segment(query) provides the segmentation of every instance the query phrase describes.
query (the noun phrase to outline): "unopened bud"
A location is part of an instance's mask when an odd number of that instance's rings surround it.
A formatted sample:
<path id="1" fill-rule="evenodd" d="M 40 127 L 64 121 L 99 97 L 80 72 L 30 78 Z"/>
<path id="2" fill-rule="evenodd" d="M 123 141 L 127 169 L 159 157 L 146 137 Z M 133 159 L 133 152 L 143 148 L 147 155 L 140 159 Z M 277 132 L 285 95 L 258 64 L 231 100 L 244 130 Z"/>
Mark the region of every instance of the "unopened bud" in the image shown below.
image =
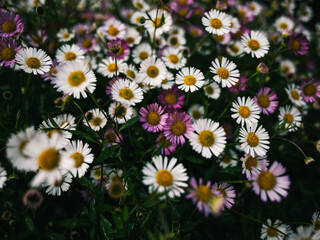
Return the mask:
<path id="1" fill-rule="evenodd" d="M 140 24 L 144 24 L 146 20 L 144 17 L 140 17 L 139 20 Z"/>
<path id="2" fill-rule="evenodd" d="M 120 39 L 116 39 L 114 40 L 110 40 L 112 41 L 108 42 L 107 46 L 110 51 L 115 54 L 117 54 L 120 50 L 121 45 L 121 41 Z"/>
<path id="3" fill-rule="evenodd" d="M 257 66 L 257 71 L 263 74 L 267 74 L 269 71 L 269 69 L 267 65 L 262 62 Z"/>
<path id="4" fill-rule="evenodd" d="M 314 162 L 315 160 L 311 157 L 306 157 L 308 158 L 304 158 L 306 159 L 304 160 L 306 165 L 310 165 L 309 164 Z"/>

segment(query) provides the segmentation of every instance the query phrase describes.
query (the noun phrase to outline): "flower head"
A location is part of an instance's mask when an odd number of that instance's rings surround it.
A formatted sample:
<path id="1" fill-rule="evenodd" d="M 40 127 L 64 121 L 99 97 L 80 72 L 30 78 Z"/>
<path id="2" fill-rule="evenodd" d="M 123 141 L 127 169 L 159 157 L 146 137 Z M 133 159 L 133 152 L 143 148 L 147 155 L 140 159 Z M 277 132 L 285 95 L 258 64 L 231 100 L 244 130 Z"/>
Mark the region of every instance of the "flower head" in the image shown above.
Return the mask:
<path id="1" fill-rule="evenodd" d="M 258 93 L 253 99 L 256 102 L 260 109 L 262 113 L 268 115 L 274 113 L 279 102 L 275 100 L 278 98 L 276 93 L 272 92 L 270 88 L 266 87 L 265 88 L 261 88 Z"/>
<path id="2" fill-rule="evenodd" d="M 230 61 L 223 57 L 221 61 L 221 65 L 219 60 L 217 57 L 212 63 L 212 67 L 210 67 L 210 70 L 214 75 L 215 73 L 214 80 L 219 83 L 221 82 L 223 88 L 226 87 L 230 87 L 236 84 L 239 80 L 240 74 L 238 69 L 235 69 L 238 67 L 231 61 Z"/>
<path id="3" fill-rule="evenodd" d="M 300 87 L 302 91 L 301 90 L 301 95 L 302 99 L 306 102 L 311 102 L 311 103 L 316 101 L 316 99 L 320 98 L 320 80 L 315 79 L 312 79 L 302 82 L 301 87 Z"/>
<path id="4" fill-rule="evenodd" d="M 269 47 L 269 42 L 266 36 L 263 32 L 257 31 L 252 31 L 251 30 L 250 35 L 246 33 L 243 34 L 241 42 L 243 46 L 246 53 L 251 54 L 251 57 L 261 58 L 262 57 L 266 54 L 268 53 Z"/>
<path id="5" fill-rule="evenodd" d="M 160 106 L 156 103 L 154 103 L 147 106 L 147 109 L 143 107 L 140 109 L 139 113 L 141 116 L 139 117 L 140 121 L 145 123 L 141 126 L 145 129 L 150 132 L 157 132 L 161 131 L 166 123 L 166 121 L 168 117 L 168 113 L 164 113 L 165 109 Z"/>
<path id="6" fill-rule="evenodd" d="M 290 36 L 288 46 L 289 44 L 289 47 L 290 51 L 296 55 L 305 55 L 307 52 L 309 48 L 309 42 L 305 35 L 301 33 L 291 33 Z"/>
<path id="7" fill-rule="evenodd" d="M 7 38 L 9 39 L 3 38 L 5 39 L 0 39 L 0 66 L 4 66 L 8 67 L 14 65 L 15 61 L 16 61 L 16 57 L 19 52 L 20 48 L 21 50 L 21 45 L 20 45 L 12 38 Z"/>
<path id="8" fill-rule="evenodd" d="M 0 10 L 0 37 L 5 38 L 13 37 L 16 38 L 20 37 L 24 30 L 24 24 L 22 20 L 19 15 L 12 12 L 1 12 Z"/>
<path id="9" fill-rule="evenodd" d="M 43 197 L 41 193 L 36 189 L 30 189 L 24 194 L 23 199 L 23 203 L 27 208 L 36 209 L 41 205 L 43 201 Z"/>

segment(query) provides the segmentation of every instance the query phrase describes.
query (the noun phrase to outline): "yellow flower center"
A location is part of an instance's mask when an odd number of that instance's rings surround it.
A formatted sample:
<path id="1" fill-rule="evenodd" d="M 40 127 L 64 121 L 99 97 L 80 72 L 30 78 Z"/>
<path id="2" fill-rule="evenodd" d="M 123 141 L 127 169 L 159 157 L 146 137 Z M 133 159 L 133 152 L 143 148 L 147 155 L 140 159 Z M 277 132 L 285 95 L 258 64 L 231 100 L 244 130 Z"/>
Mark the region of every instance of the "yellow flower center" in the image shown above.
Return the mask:
<path id="1" fill-rule="evenodd" d="M 262 190 L 269 191 L 267 190 L 272 190 L 276 184 L 276 179 L 274 175 L 270 172 L 266 171 L 261 171 L 258 177 L 257 182 L 259 186 Z"/>
<path id="2" fill-rule="evenodd" d="M 168 105 L 173 105 L 177 102 L 177 98 L 176 95 L 172 94 L 173 93 L 169 93 L 165 96 L 165 100 Z"/>
<path id="3" fill-rule="evenodd" d="M 245 168 L 250 171 L 251 171 L 253 166 L 255 168 L 257 167 L 257 163 L 258 163 L 256 158 L 249 156 L 245 162 Z"/>
<path id="4" fill-rule="evenodd" d="M 64 179 L 62 176 L 62 178 L 55 181 L 54 184 L 55 187 L 59 187 L 64 183 Z"/>
<path id="5" fill-rule="evenodd" d="M 68 62 L 69 61 L 75 60 L 77 56 L 76 55 L 76 54 L 72 52 L 68 52 L 65 54 L 65 58 Z"/>
<path id="6" fill-rule="evenodd" d="M 200 119 L 202 114 L 201 113 L 199 110 L 194 110 L 192 113 L 192 115 L 193 119 L 198 120 L 196 119 Z"/>
<path id="7" fill-rule="evenodd" d="M 170 54 L 168 57 L 169 61 L 174 64 L 176 64 L 180 61 L 179 60 L 178 56 L 174 54 Z"/>
<path id="8" fill-rule="evenodd" d="M 222 162 L 225 164 L 229 164 L 231 161 L 232 160 L 230 156 L 229 155 L 226 155 L 222 158 Z"/>
<path id="9" fill-rule="evenodd" d="M 255 51 L 259 49 L 260 47 L 260 45 L 258 41 L 254 39 L 252 39 L 248 41 L 248 47 L 253 51 Z"/>
<path id="10" fill-rule="evenodd" d="M 283 120 L 287 122 L 288 124 L 292 123 L 294 119 L 293 118 L 292 114 L 288 113 L 287 113 L 283 116 Z"/>
<path id="11" fill-rule="evenodd" d="M 212 95 L 214 93 L 214 89 L 210 86 L 206 86 L 205 88 L 205 92 L 209 95 Z"/>
<path id="12" fill-rule="evenodd" d="M 116 118 L 122 118 L 126 115 L 127 109 L 122 105 L 117 106 L 114 110 L 114 114 Z"/>
<path id="13" fill-rule="evenodd" d="M 52 138 L 53 134 L 56 133 L 62 136 L 62 131 L 60 130 L 55 129 L 48 131 L 47 134 L 49 138 Z"/>
<path id="14" fill-rule="evenodd" d="M 77 32 L 78 35 L 84 35 L 85 34 L 85 30 L 83 29 L 78 29 Z"/>
<path id="15" fill-rule="evenodd" d="M 187 0 L 178 0 L 178 4 L 182 5 L 186 5 L 187 4 Z"/>
<path id="16" fill-rule="evenodd" d="M 288 74 L 288 73 L 290 69 L 287 65 L 286 65 L 282 67 L 282 71 L 286 74 Z"/>
<path id="17" fill-rule="evenodd" d="M 183 135 L 186 131 L 186 125 L 181 121 L 176 121 L 172 124 L 171 128 L 171 132 L 173 133 L 173 135 L 179 136 Z"/>
<path id="18" fill-rule="evenodd" d="M 131 89 L 127 88 L 122 88 L 119 92 L 119 96 L 127 100 L 131 100 L 134 96 L 134 94 Z"/>
<path id="19" fill-rule="evenodd" d="M 40 67 L 41 65 L 41 64 L 38 58 L 32 57 L 30 57 L 26 59 L 26 63 L 29 68 L 36 69 Z"/>
<path id="20" fill-rule="evenodd" d="M 16 51 L 12 48 L 6 47 L 8 48 L 3 48 L 0 53 L 0 58 L 5 61 L 10 61 L 14 59 L 16 54 Z"/>
<path id="21" fill-rule="evenodd" d="M 68 81 L 69 85 L 73 87 L 77 87 L 81 85 L 86 79 L 84 75 L 83 71 L 79 71 L 81 70 L 77 71 L 71 72 L 68 78 Z"/>
<path id="22" fill-rule="evenodd" d="M 171 46 L 174 46 L 178 44 L 178 39 L 175 37 L 171 37 L 169 41 Z"/>
<path id="23" fill-rule="evenodd" d="M 198 137 L 198 140 L 201 145 L 205 147 L 210 147 L 214 144 L 215 140 L 215 136 L 211 131 L 207 130 L 202 130 L 204 131 L 201 131 Z"/>
<path id="24" fill-rule="evenodd" d="M 90 123 L 94 126 L 100 126 L 102 123 L 102 119 L 99 117 L 93 117 L 90 122 L 92 122 Z"/>
<path id="25" fill-rule="evenodd" d="M 58 167 L 60 160 L 60 155 L 57 149 L 53 148 L 49 148 L 45 150 L 38 156 L 38 161 L 39 169 L 43 170 L 48 171 L 55 169 L 57 167 Z"/>
<path id="26" fill-rule="evenodd" d="M 55 74 L 58 72 L 54 69 L 56 68 L 51 67 L 49 73 L 50 78 L 51 77 L 55 77 Z"/>
<path id="27" fill-rule="evenodd" d="M 251 113 L 250 109 L 246 106 L 240 106 L 238 110 L 239 115 L 243 118 L 247 118 L 249 117 Z"/>
<path id="28" fill-rule="evenodd" d="M 219 29 L 222 27 L 222 23 L 218 18 L 214 18 L 210 20 L 210 24 L 212 28 Z"/>
<path id="29" fill-rule="evenodd" d="M 148 77 L 152 78 L 156 78 L 158 76 L 159 72 L 159 70 L 157 66 L 153 65 L 152 65 L 148 67 L 147 72 Z"/>
<path id="30" fill-rule="evenodd" d="M 107 66 L 107 70 L 110 72 L 115 72 L 116 68 L 116 65 L 113 63 L 112 63 Z M 118 68 L 117 69 L 118 71 Z"/>
<path id="31" fill-rule="evenodd" d="M 16 29 L 16 24 L 14 22 L 10 21 L 5 21 L 2 25 L 1 27 L 3 31 L 7 33 L 11 33 L 15 31 Z"/>
<path id="32" fill-rule="evenodd" d="M 216 41 L 221 42 L 224 40 L 224 36 L 222 35 L 215 35 L 215 37 Z"/>
<path id="33" fill-rule="evenodd" d="M 141 3 L 137 2 L 136 5 L 137 8 L 139 9 L 143 9 L 143 5 Z"/>
<path id="34" fill-rule="evenodd" d="M 193 29 L 191 32 L 192 35 L 194 36 L 198 36 L 199 32 L 197 29 Z"/>
<path id="35" fill-rule="evenodd" d="M 119 49 L 119 51 L 115 54 L 118 56 L 119 56 L 123 55 L 124 51 L 124 49 L 121 45 Z"/>
<path id="36" fill-rule="evenodd" d="M 311 83 L 307 84 L 303 87 L 303 93 L 307 96 L 313 96 L 316 92 L 317 90 L 315 85 Z"/>
<path id="37" fill-rule="evenodd" d="M 181 18 L 182 17 L 186 16 L 187 12 L 185 9 L 180 9 L 178 10 L 178 14 Z"/>
<path id="38" fill-rule="evenodd" d="M 128 37 L 127 39 L 126 37 L 126 42 L 130 44 L 133 44 L 135 39 L 132 37 Z"/>
<path id="39" fill-rule="evenodd" d="M 126 71 L 127 75 L 128 76 L 133 79 L 137 78 L 136 77 L 135 73 L 131 70 L 129 69 Z"/>
<path id="40" fill-rule="evenodd" d="M 267 108 L 269 106 L 270 102 L 269 98 L 267 96 L 263 95 L 261 96 L 259 96 L 258 99 L 258 105 L 263 108 Z"/>
<path id="41" fill-rule="evenodd" d="M 69 33 L 65 33 L 64 35 L 63 33 L 63 38 L 65 39 L 69 38 L 70 34 Z"/>
<path id="42" fill-rule="evenodd" d="M 76 152 L 74 153 L 69 157 L 74 160 L 74 167 L 77 168 L 78 168 L 83 164 L 84 160 L 84 156 L 79 152 Z"/>
<path id="43" fill-rule="evenodd" d="M 118 199 L 118 198 L 122 197 L 125 192 L 125 188 L 122 182 L 118 180 L 114 180 L 116 181 L 112 181 L 112 183 L 109 188 L 108 190 L 108 194 L 109 193 L 111 197 Z"/>
<path id="44" fill-rule="evenodd" d="M 162 80 L 161 84 L 166 84 L 168 81 L 168 79 L 166 78 Z"/>
<path id="45" fill-rule="evenodd" d="M 283 22 L 284 23 L 280 23 L 279 27 L 282 29 L 287 29 L 288 25 L 287 24 Z"/>
<path id="46" fill-rule="evenodd" d="M 277 236 L 278 232 L 277 234 L 277 231 L 271 228 L 268 228 L 267 230 L 267 234 L 269 237 L 273 237 Z"/>
<path id="47" fill-rule="evenodd" d="M 299 100 L 300 98 L 300 93 L 299 95 L 298 91 L 294 90 L 291 90 L 290 93 L 291 97 L 295 100 Z"/>
<path id="48" fill-rule="evenodd" d="M 248 145 L 252 147 L 256 147 L 259 143 L 259 138 L 254 132 L 250 132 L 247 137 L 247 141 Z"/>
<path id="49" fill-rule="evenodd" d="M 109 27 L 109 29 L 107 31 L 108 34 L 114 37 L 118 35 L 119 34 L 119 30 L 111 24 Z"/>
<path id="50" fill-rule="evenodd" d="M 227 79 L 229 76 L 229 72 L 226 68 L 222 67 L 217 70 L 217 75 L 222 79 Z"/>
<path id="51" fill-rule="evenodd" d="M 320 222 L 317 218 L 314 223 L 314 229 L 315 231 L 320 230 Z"/>
<path id="52" fill-rule="evenodd" d="M 235 53 L 237 54 L 239 51 L 240 50 L 236 45 L 232 45 L 230 49 Z"/>
<path id="53" fill-rule="evenodd" d="M 82 43 L 82 46 L 86 49 L 88 49 L 92 47 L 92 41 L 88 39 L 86 41 L 85 39 Z"/>
<path id="54" fill-rule="evenodd" d="M 163 169 L 161 170 L 159 170 L 156 175 L 156 180 L 157 182 L 160 186 L 167 187 L 172 185 L 174 180 L 173 177 L 172 173 L 170 171 Z"/>
<path id="55" fill-rule="evenodd" d="M 186 75 L 184 78 L 184 84 L 190 86 L 195 84 L 196 82 L 196 78 L 194 76 L 190 75 Z"/>
<path id="56" fill-rule="evenodd" d="M 156 17 L 158 18 L 153 19 L 153 26 L 156 28 L 162 27 L 164 24 L 164 22 L 161 22 L 161 18 L 160 17 Z"/>
<path id="57" fill-rule="evenodd" d="M 160 115 L 158 113 L 154 112 L 150 112 L 147 117 L 147 122 L 152 125 L 158 125 L 160 121 Z"/>
<path id="58" fill-rule="evenodd" d="M 149 52 L 143 51 L 139 53 L 139 57 L 142 61 L 143 60 L 147 59 L 149 55 L 148 53 Z"/>
<path id="59" fill-rule="evenodd" d="M 208 186 L 204 185 L 199 185 L 196 190 L 195 193 L 195 197 L 200 201 L 204 203 L 208 203 L 208 202 L 212 196 L 212 194 L 211 190 Z"/>
<path id="60" fill-rule="evenodd" d="M 291 49 L 294 51 L 298 51 L 300 48 L 300 44 L 297 40 L 293 40 L 290 44 Z"/>

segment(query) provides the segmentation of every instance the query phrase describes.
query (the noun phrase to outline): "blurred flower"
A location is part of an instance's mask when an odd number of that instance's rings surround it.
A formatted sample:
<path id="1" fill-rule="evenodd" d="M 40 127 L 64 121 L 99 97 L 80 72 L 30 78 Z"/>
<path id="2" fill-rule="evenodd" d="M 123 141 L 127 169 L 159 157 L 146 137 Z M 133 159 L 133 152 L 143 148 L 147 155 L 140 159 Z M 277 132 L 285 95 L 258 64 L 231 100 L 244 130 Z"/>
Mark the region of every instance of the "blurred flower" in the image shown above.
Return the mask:
<path id="1" fill-rule="evenodd" d="M 320 229 L 320 213 L 318 212 L 314 212 L 312 216 L 311 221 L 313 225 L 314 229 L 314 231 L 319 231 Z"/>
<path id="2" fill-rule="evenodd" d="M 290 36 L 288 46 L 289 44 L 289 50 L 296 55 L 305 55 L 307 52 L 309 48 L 309 42 L 305 35 L 301 33 L 291 33 Z"/>
<path id="3" fill-rule="evenodd" d="M 148 32 L 149 32 L 150 36 L 154 36 L 154 32 L 156 32 L 156 36 L 158 36 L 164 33 L 169 31 L 171 26 L 172 26 L 172 18 L 166 11 L 162 10 L 152 9 L 152 10 L 148 12 L 151 18 L 151 20 L 146 21 L 145 25 L 144 25 Z"/>
<path id="4" fill-rule="evenodd" d="M 124 65 L 125 65 L 122 59 L 117 60 L 117 66 L 115 63 L 115 59 L 111 57 L 106 58 L 108 59 L 102 59 L 99 63 L 98 68 L 98 72 L 102 74 L 105 77 L 111 78 L 116 75 L 116 69 L 118 74 L 121 72 L 123 72 Z"/>
<path id="5" fill-rule="evenodd" d="M 279 103 L 277 100 L 278 98 L 276 93 L 272 91 L 271 90 L 270 88 L 266 87 L 265 88 L 261 88 L 258 93 L 253 99 L 256 102 L 260 109 L 262 113 L 268 115 L 274 113 Z"/>
<path id="6" fill-rule="evenodd" d="M 263 224 L 262 226 L 261 233 L 261 239 L 270 240 L 282 240 L 287 238 L 282 234 L 283 233 L 289 235 L 292 231 L 290 227 L 288 225 L 284 224 L 279 220 L 276 220 L 272 225 L 272 221 L 269 219 L 267 219 L 267 222 L 268 226 Z M 272 228 L 268 227 L 270 226 L 274 227 Z M 277 231 L 278 230 L 280 231 Z M 281 231 L 281 234 L 280 232 Z"/>
<path id="7" fill-rule="evenodd" d="M 66 171 L 61 176 L 56 179 L 55 180 L 53 184 L 47 184 L 49 185 L 44 184 L 44 187 L 47 187 L 46 192 L 48 195 L 59 196 L 60 196 L 62 192 L 66 192 L 70 188 L 70 184 L 72 181 L 72 175 L 67 171 Z"/>
<path id="8" fill-rule="evenodd" d="M 305 105 L 306 104 L 302 99 L 301 94 L 301 90 L 299 86 L 296 86 L 294 83 L 290 83 L 285 89 L 291 102 L 298 107 L 301 107 Z"/>
<path id="9" fill-rule="evenodd" d="M 162 52 L 162 59 L 164 63 L 165 63 L 167 68 L 174 69 L 178 70 L 186 65 L 187 60 L 186 59 L 182 57 L 182 54 L 180 50 L 175 48 L 171 48 L 169 47 Z"/>
<path id="10" fill-rule="evenodd" d="M 279 108 L 280 113 L 278 117 L 281 125 L 285 120 L 286 122 L 285 126 L 286 130 L 288 127 L 288 131 L 292 132 L 295 131 L 300 127 L 302 118 L 301 119 L 301 114 L 299 110 L 296 107 L 288 105 L 287 106 Z"/>
<path id="11" fill-rule="evenodd" d="M 125 104 L 129 106 L 133 106 L 139 103 L 143 100 L 143 93 L 141 89 L 138 85 L 137 83 L 127 80 L 119 79 L 113 83 L 111 88 L 112 100 Z"/>
<path id="12" fill-rule="evenodd" d="M 299 226 L 297 229 L 297 233 L 293 233 L 288 239 L 289 240 L 301 240 L 306 239 L 315 240 L 320 239 L 320 231 L 318 231 L 314 232 L 313 226 Z"/>
<path id="13" fill-rule="evenodd" d="M 220 184 L 214 183 L 212 187 L 212 190 L 215 191 L 219 191 L 221 194 L 224 201 L 224 204 L 223 204 L 226 208 L 231 209 L 233 204 L 235 203 L 235 199 L 236 195 L 234 188 L 234 187 L 227 183 L 222 183 Z"/>
<path id="14" fill-rule="evenodd" d="M 57 35 L 58 40 L 59 38 L 59 42 L 67 42 L 73 39 L 75 35 L 75 34 L 69 31 L 67 31 L 69 30 L 65 28 L 61 28 L 58 32 Z"/>
<path id="15" fill-rule="evenodd" d="M 188 111 L 188 113 L 191 117 L 193 121 L 195 121 L 199 119 L 202 119 L 204 114 L 204 107 L 198 104 L 195 104 L 191 105 Z"/>
<path id="16" fill-rule="evenodd" d="M 107 143 L 106 147 L 109 147 L 113 145 L 119 145 L 123 139 L 122 135 L 119 131 L 117 134 L 113 128 L 108 128 L 104 133 L 103 137 L 104 137 L 105 140 L 108 140 L 108 145 Z"/>
<path id="17" fill-rule="evenodd" d="M 96 108 L 89 111 L 88 110 L 84 119 L 83 118 L 83 123 L 87 126 L 92 128 L 93 130 L 98 131 L 103 128 L 106 125 L 107 121 L 107 117 L 106 119 L 105 114 L 102 113 L 99 108 Z M 87 114 L 90 113 L 89 115 Z"/>
<path id="18" fill-rule="evenodd" d="M 0 189 L 2 189 L 5 184 L 5 183 L 7 179 L 7 173 L 5 169 L 1 166 L 1 163 L 0 165 Z"/>
<path id="19" fill-rule="evenodd" d="M 4 39 L 0 39 L 0 66 L 3 67 L 1 66 L 9 67 L 14 65 L 16 60 L 17 55 L 19 52 L 21 48 L 21 44 L 20 46 L 13 38 L 2 38 Z"/>
<path id="20" fill-rule="evenodd" d="M 157 144 L 157 148 L 161 147 L 161 154 L 164 155 L 170 155 L 176 151 L 176 147 L 179 145 L 173 143 L 166 139 L 166 137 L 162 134 L 164 133 L 160 133 L 156 139 Z"/>
<path id="21" fill-rule="evenodd" d="M 164 89 L 161 90 L 160 95 L 158 95 L 158 99 L 161 105 L 163 105 L 167 107 L 168 111 L 174 110 L 178 110 L 179 109 L 183 106 L 185 97 L 182 93 L 180 89 L 179 90 L 176 86 L 172 86 L 172 88 L 166 90 Z"/>
<path id="22" fill-rule="evenodd" d="M 231 149 L 227 150 L 229 151 L 225 151 L 225 153 L 220 155 L 218 159 L 219 164 L 222 168 L 233 167 L 237 166 L 238 162 L 236 159 L 238 159 L 238 157 L 235 151 Z"/>
<path id="23" fill-rule="evenodd" d="M 269 71 L 269 69 L 267 65 L 262 62 L 257 66 L 257 71 L 258 71 L 262 74 L 267 74 Z"/>
<path id="24" fill-rule="evenodd" d="M 300 87 L 302 88 L 301 95 L 302 99 L 306 102 L 311 102 L 309 103 L 315 102 L 319 97 L 320 99 L 320 80 L 314 79 L 303 81 Z"/>
<path id="25" fill-rule="evenodd" d="M 265 165 L 268 166 L 269 164 L 267 160 L 266 159 L 265 160 L 266 156 L 261 156 L 253 157 L 248 154 L 245 154 L 240 160 L 242 161 L 242 165 L 243 171 L 242 169 L 242 174 L 246 174 L 247 179 L 250 180 L 252 179 L 252 172 L 255 167 L 258 170 L 262 169 L 261 168 L 262 163 L 263 159 L 265 161 Z"/>
<path id="26" fill-rule="evenodd" d="M 125 105 L 127 104 L 122 104 L 118 102 L 113 102 L 109 107 L 108 112 L 111 118 L 115 121 L 120 124 L 124 123 L 132 118 L 133 114 L 133 110 L 132 107 Z"/>
<path id="27" fill-rule="evenodd" d="M 41 193 L 36 189 L 30 189 L 24 194 L 23 199 L 23 204 L 28 208 L 33 209 L 37 209 L 43 202 L 43 197 Z"/>
<path id="28" fill-rule="evenodd" d="M 18 38 L 20 37 L 24 30 L 24 24 L 22 20 L 19 15 L 12 12 L 4 12 L 0 11 L 0 37 L 3 38 L 10 38 L 8 37 Z"/>

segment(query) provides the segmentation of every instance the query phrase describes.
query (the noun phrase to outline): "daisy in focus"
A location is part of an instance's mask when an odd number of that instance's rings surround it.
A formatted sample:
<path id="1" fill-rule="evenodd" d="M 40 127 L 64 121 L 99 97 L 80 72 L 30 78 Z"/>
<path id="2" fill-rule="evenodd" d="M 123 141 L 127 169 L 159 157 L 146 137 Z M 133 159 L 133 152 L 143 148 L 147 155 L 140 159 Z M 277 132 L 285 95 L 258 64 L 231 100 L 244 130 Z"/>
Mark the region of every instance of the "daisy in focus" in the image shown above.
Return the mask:
<path id="1" fill-rule="evenodd" d="M 178 70 L 186 65 L 187 59 L 182 57 L 182 54 L 180 50 L 175 48 L 168 48 L 164 50 L 162 54 L 162 59 L 168 68 Z"/>
<path id="2" fill-rule="evenodd" d="M 250 35 L 246 33 L 243 34 L 241 42 L 244 48 L 244 51 L 249 54 L 251 54 L 251 57 L 261 58 L 262 57 L 266 54 L 268 53 L 269 47 L 269 42 L 267 38 L 263 32 L 256 31 L 252 31 L 251 30 Z"/>
<path id="3" fill-rule="evenodd" d="M 84 120 L 83 118 L 83 123 L 87 126 L 92 128 L 93 130 L 98 131 L 106 125 L 107 121 L 106 117 L 105 116 L 100 110 L 99 108 L 95 108 L 97 109 L 93 109 L 87 112 L 86 112 Z"/>
<path id="4" fill-rule="evenodd" d="M 167 73 L 166 67 L 162 60 L 158 59 L 154 57 L 150 57 L 143 61 L 141 64 L 139 73 L 140 73 L 144 83 L 152 86 L 156 86 L 160 85 L 162 81 L 165 77 Z"/>
<path id="5" fill-rule="evenodd" d="M 157 36 L 169 31 L 172 24 L 172 17 L 166 11 L 154 9 L 148 12 L 151 18 L 151 20 L 146 21 L 145 26 L 145 27 L 150 34 L 150 36 L 153 36 L 155 31 Z"/>
<path id="6" fill-rule="evenodd" d="M 279 108 L 280 113 L 278 117 L 281 125 L 284 122 L 286 122 L 285 127 L 286 130 L 287 128 L 289 132 L 292 132 L 298 130 L 298 127 L 300 127 L 302 118 L 301 119 L 301 114 L 299 110 L 296 107 L 287 105 L 288 106 L 282 107 Z"/>
<path id="7" fill-rule="evenodd" d="M 58 63 L 65 63 L 69 61 L 85 60 L 83 59 L 85 58 L 84 56 L 85 52 L 77 45 L 73 44 L 74 45 L 64 45 L 57 51 L 56 56 Z"/>
<path id="8" fill-rule="evenodd" d="M 265 156 L 260 156 L 252 157 L 251 155 L 247 154 L 245 154 L 244 157 L 240 158 L 241 162 L 242 160 L 242 165 L 243 171 L 242 169 L 242 174 L 246 174 L 247 179 L 250 180 L 252 179 L 252 172 L 254 168 L 258 170 L 262 169 L 261 168 L 261 165 L 263 160 L 265 161 L 265 165 L 268 166 L 269 164 L 267 160 L 265 160 Z"/>
<path id="9" fill-rule="evenodd" d="M 258 93 L 253 99 L 256 102 L 260 109 L 262 113 L 268 115 L 274 113 L 279 102 L 277 100 L 277 95 L 275 92 L 271 91 L 271 89 L 267 87 L 263 88 L 261 88 Z"/>
<path id="10" fill-rule="evenodd" d="M 176 77 L 176 81 L 175 81 L 178 86 L 178 88 L 186 92 L 191 91 L 189 92 L 193 92 L 197 90 L 203 86 L 204 84 L 204 78 L 203 74 L 200 70 L 193 67 L 183 67 L 178 73 Z"/>
<path id="11" fill-rule="evenodd" d="M 210 67 L 210 71 L 216 75 L 212 78 L 217 82 L 219 83 L 221 82 L 223 88 L 226 87 L 231 87 L 236 84 L 239 80 L 240 74 L 238 69 L 235 69 L 238 67 L 231 61 L 230 61 L 223 57 L 221 61 L 221 65 L 219 60 L 217 57 L 212 63 L 212 67 Z"/>
<path id="12" fill-rule="evenodd" d="M 186 182 L 188 179 L 186 172 L 186 170 L 181 163 L 177 164 L 177 159 L 173 158 L 169 161 L 167 157 L 160 156 L 152 157 L 152 163 L 147 163 L 145 167 L 142 169 L 143 175 L 143 184 L 147 185 L 150 193 L 155 192 L 162 194 L 168 194 L 169 198 L 180 197 L 185 191 L 183 188 L 188 186 Z M 161 196 L 162 199 L 165 196 Z"/>
<path id="13" fill-rule="evenodd" d="M 202 24 L 205 26 L 205 30 L 210 33 L 214 34 L 221 35 L 228 33 L 230 31 L 231 23 L 231 18 L 227 14 L 214 9 L 215 10 L 211 10 L 208 12 L 204 13 L 204 15 L 201 20 L 202 20 Z"/>
<path id="14" fill-rule="evenodd" d="M 154 103 L 149 105 L 148 104 L 147 108 L 142 107 L 139 112 L 140 116 L 139 118 L 140 122 L 144 122 L 143 123 L 142 127 L 148 131 L 151 132 L 157 132 L 162 131 L 164 126 L 166 123 L 168 117 L 168 113 L 165 113 L 165 108 L 163 108 L 156 103 Z"/>
<path id="15" fill-rule="evenodd" d="M 242 128 L 246 122 L 247 127 L 253 125 L 251 124 L 257 123 L 260 117 L 260 109 L 258 105 L 249 97 L 247 97 L 247 99 L 239 97 L 238 96 L 237 101 L 232 102 L 232 106 L 231 111 L 234 112 L 231 116 L 234 119 L 236 119 L 236 121 L 239 125 L 241 123 Z"/>
<path id="16" fill-rule="evenodd" d="M 112 99 L 115 101 L 125 104 L 129 106 L 133 106 L 142 101 L 143 99 L 143 94 L 142 90 L 138 85 L 137 83 L 126 80 L 120 79 L 115 81 L 112 85 L 111 89 Z"/>
<path id="17" fill-rule="evenodd" d="M 69 190 L 71 182 L 72 182 L 72 176 L 68 171 L 64 171 L 60 177 L 56 179 L 55 180 L 53 184 L 49 184 L 49 185 L 44 184 L 44 187 L 47 187 L 46 192 L 48 195 L 59 196 L 60 196 L 62 192 L 65 192 Z"/>

